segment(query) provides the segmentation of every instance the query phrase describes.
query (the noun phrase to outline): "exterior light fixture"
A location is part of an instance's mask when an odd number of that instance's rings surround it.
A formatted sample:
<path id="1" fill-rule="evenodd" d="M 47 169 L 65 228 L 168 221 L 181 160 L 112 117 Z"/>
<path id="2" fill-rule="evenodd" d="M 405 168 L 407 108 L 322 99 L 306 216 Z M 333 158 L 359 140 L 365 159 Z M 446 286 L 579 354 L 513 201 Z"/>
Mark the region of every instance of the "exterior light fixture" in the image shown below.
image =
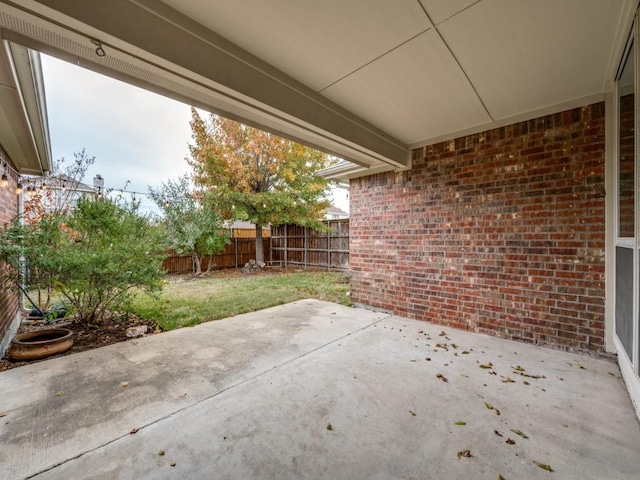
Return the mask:
<path id="1" fill-rule="evenodd" d="M 103 47 L 103 43 L 102 42 L 98 40 L 92 39 L 91 42 L 92 43 L 96 46 L 95 53 L 98 57 L 102 58 L 106 56 L 106 53 Z"/>
<path id="2" fill-rule="evenodd" d="M 0 185 L 4 188 L 6 188 L 9 184 L 8 177 L 6 173 L 3 173 L 0 179 Z"/>
<path id="3" fill-rule="evenodd" d="M 15 192 L 18 196 L 19 195 L 21 194 L 23 190 L 23 186 L 21 182 L 18 182 L 16 188 Z"/>

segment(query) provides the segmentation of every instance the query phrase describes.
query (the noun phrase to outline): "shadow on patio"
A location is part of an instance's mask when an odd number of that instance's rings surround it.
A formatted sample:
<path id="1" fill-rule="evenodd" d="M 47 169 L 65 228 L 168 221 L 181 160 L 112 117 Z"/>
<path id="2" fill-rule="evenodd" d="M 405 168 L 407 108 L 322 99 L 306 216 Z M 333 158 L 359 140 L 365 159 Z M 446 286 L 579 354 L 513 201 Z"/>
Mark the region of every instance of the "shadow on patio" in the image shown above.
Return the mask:
<path id="1" fill-rule="evenodd" d="M 640 427 L 616 363 L 468 333 L 421 322 L 313 300 L 303 301 L 86 352 L 0 373 L 0 387 L 5 393 L 0 400 L 0 478 L 276 478 L 457 479 L 462 478 L 511 479 L 546 478 L 545 464 L 561 479 L 631 479 L 640 471 Z"/>

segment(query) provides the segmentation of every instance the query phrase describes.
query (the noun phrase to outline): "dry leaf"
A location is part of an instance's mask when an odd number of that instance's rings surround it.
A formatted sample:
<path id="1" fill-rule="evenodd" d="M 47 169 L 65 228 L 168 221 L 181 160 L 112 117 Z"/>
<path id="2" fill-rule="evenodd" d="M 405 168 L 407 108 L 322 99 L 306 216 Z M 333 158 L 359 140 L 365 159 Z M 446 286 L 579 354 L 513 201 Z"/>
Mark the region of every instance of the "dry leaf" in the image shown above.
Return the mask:
<path id="1" fill-rule="evenodd" d="M 448 382 L 448 380 L 445 376 L 441 374 L 437 374 L 436 377 L 440 379 L 442 381 L 446 383 Z"/>
<path id="2" fill-rule="evenodd" d="M 490 362 L 486 363 L 488 364 L 481 364 L 480 363 L 479 368 L 485 369 L 489 369 L 493 368 L 493 364 Z"/>
<path id="3" fill-rule="evenodd" d="M 516 442 L 513 440 L 509 438 L 506 441 L 506 443 L 510 445 L 514 445 Z"/>
<path id="4" fill-rule="evenodd" d="M 466 355 L 470 353 L 470 352 L 466 350 L 461 352 L 463 355 Z"/>
<path id="5" fill-rule="evenodd" d="M 487 409 L 492 410 L 495 408 L 489 403 L 487 402 L 484 402 L 485 405 Z"/>
<path id="6" fill-rule="evenodd" d="M 132 430 L 131 428 L 130 434 L 134 434 L 138 432 L 139 430 L 139 428 L 133 428 Z"/>
<path id="7" fill-rule="evenodd" d="M 158 453 L 159 456 L 163 456 L 165 455 L 165 451 L 164 450 L 160 450 Z"/>
<path id="8" fill-rule="evenodd" d="M 507 480 L 500 474 L 498 474 L 497 480 Z"/>
<path id="9" fill-rule="evenodd" d="M 56 394 L 56 396 L 61 396 L 63 392 L 62 391 L 58 391 Z"/>
<path id="10" fill-rule="evenodd" d="M 502 383 L 515 383 L 515 381 L 509 377 L 505 377 L 507 378 L 503 378 Z"/>
<path id="11" fill-rule="evenodd" d="M 330 424 L 329 422 L 326 426 L 326 429 L 330 431 L 334 430 L 333 429 L 331 422 Z"/>
<path id="12" fill-rule="evenodd" d="M 176 465 L 176 461 L 174 460 L 173 460 L 170 462 L 170 466 L 173 467 L 177 466 Z"/>
<path id="13" fill-rule="evenodd" d="M 445 336 L 447 335 L 445 331 L 440 331 L 442 332 L 438 335 L 441 336 Z"/>
<path id="14" fill-rule="evenodd" d="M 430 357 L 426 357 L 425 360 L 427 361 L 431 361 L 431 358 Z"/>
<path id="15" fill-rule="evenodd" d="M 495 430 L 494 429 L 494 434 L 498 436 L 503 437 L 503 436 L 499 431 Z"/>
<path id="16" fill-rule="evenodd" d="M 523 372 L 526 370 L 519 365 L 515 366 L 517 367 L 511 367 L 515 370 L 519 372 Z"/>
<path id="17" fill-rule="evenodd" d="M 501 414 L 500 410 L 499 409 L 495 409 L 495 411 L 496 415 L 500 416 Z"/>
<path id="18" fill-rule="evenodd" d="M 4 417 L 8 415 L 8 412 L 4 412 L 0 413 L 0 418 Z"/>
<path id="19" fill-rule="evenodd" d="M 525 439 L 528 439 L 529 437 L 521 431 L 517 429 L 511 429 L 512 432 L 520 436 Z"/>
<path id="20" fill-rule="evenodd" d="M 417 416 L 418 415 L 414 412 L 410 410 L 409 409 L 409 413 L 413 416 Z"/>
<path id="21" fill-rule="evenodd" d="M 536 461 L 534 461 L 532 462 L 540 468 L 547 471 L 552 472 L 554 471 L 551 467 L 550 465 L 540 463 Z"/>
<path id="22" fill-rule="evenodd" d="M 457 452 L 458 460 L 462 457 L 464 457 L 469 458 L 473 456 L 470 451 L 471 450 L 465 450 Z"/>
<path id="23" fill-rule="evenodd" d="M 466 422 L 464 421 L 458 421 L 454 423 L 456 424 L 454 425 L 462 426 L 466 425 Z"/>

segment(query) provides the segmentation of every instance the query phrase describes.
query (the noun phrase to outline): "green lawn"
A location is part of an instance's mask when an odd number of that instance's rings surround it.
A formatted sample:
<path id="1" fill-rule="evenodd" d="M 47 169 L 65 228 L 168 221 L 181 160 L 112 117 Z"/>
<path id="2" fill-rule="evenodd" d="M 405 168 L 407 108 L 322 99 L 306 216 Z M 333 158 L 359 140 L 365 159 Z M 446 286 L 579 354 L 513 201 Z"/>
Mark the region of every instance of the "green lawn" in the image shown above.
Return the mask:
<path id="1" fill-rule="evenodd" d="M 154 321 L 162 330 L 170 330 L 245 313 L 306 298 L 325 300 L 351 306 L 351 299 L 345 295 L 349 289 L 348 277 L 345 273 L 329 272 L 306 272 L 279 273 L 256 275 L 219 274 L 207 278 L 168 283 L 158 298 L 154 298 L 141 294 L 134 299 L 132 306 L 132 312 L 143 318 Z"/>

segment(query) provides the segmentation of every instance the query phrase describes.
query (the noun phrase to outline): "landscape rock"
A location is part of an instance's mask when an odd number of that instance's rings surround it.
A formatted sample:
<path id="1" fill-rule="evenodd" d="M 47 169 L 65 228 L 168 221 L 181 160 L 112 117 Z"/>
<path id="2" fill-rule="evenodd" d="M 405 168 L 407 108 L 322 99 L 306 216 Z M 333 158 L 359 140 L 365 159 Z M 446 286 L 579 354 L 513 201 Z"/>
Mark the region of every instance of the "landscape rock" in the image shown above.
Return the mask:
<path id="1" fill-rule="evenodd" d="M 147 333 L 148 328 L 147 325 L 140 325 L 142 326 L 132 327 L 128 328 L 125 333 L 128 338 L 135 338 L 143 336 Z"/>

